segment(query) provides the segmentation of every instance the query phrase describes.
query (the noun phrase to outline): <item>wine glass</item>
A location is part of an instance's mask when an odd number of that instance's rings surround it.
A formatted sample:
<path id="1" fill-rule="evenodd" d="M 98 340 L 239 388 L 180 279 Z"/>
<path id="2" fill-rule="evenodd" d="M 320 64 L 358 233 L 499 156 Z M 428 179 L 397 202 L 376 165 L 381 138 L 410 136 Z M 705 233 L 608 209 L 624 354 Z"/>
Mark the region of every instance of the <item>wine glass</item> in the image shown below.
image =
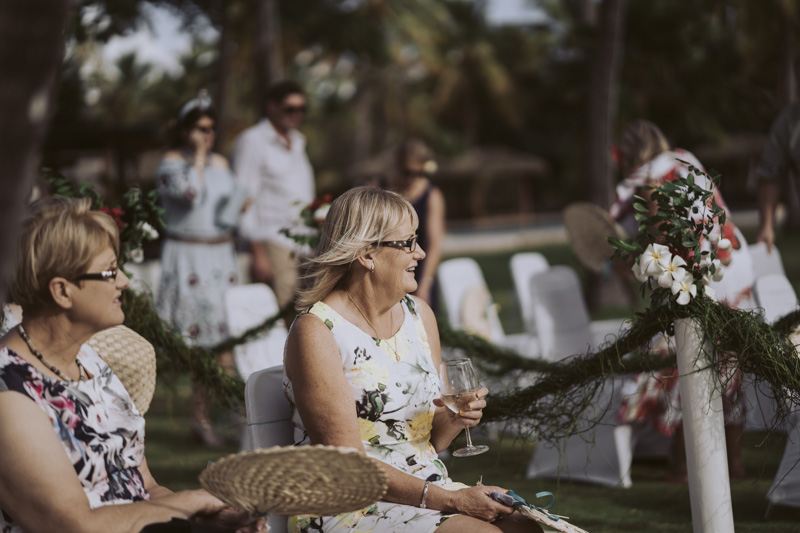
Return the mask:
<path id="1" fill-rule="evenodd" d="M 442 399 L 446 406 L 452 411 L 457 413 L 461 410 L 470 410 L 469 404 L 478 398 L 477 394 L 479 386 L 474 369 L 469 359 L 453 359 L 441 363 L 440 372 Z M 467 446 L 452 452 L 455 457 L 463 457 L 477 455 L 488 451 L 489 447 L 485 445 L 474 446 L 472 443 L 469 428 L 465 428 L 465 434 L 467 442 Z"/>

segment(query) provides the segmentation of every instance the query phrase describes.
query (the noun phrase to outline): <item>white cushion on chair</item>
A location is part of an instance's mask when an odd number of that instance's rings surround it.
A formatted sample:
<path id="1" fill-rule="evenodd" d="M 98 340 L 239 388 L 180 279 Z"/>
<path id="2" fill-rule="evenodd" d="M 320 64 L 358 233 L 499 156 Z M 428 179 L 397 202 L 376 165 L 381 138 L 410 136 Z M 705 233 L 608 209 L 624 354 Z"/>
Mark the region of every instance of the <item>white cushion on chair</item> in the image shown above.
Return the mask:
<path id="1" fill-rule="evenodd" d="M 257 283 L 232 287 L 225 292 L 225 308 L 229 332 L 233 336 L 239 336 L 248 329 L 258 325 L 276 314 L 279 310 L 277 300 L 272 290 L 265 284 Z M 282 319 L 278 320 L 266 334 L 234 348 L 237 369 L 243 380 L 247 380 L 249 375 L 255 371 L 281 364 L 283 360 L 283 350 L 288 333 Z"/>

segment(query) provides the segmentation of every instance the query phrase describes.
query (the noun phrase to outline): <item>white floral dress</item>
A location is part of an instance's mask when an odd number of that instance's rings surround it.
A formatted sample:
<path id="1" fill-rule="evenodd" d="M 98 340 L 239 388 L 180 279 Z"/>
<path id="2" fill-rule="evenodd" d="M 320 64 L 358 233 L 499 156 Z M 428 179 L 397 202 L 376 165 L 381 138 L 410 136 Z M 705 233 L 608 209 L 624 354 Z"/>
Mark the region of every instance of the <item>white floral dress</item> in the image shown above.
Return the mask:
<path id="1" fill-rule="evenodd" d="M 4 346 L 0 348 L 0 394 L 20 393 L 29 397 L 47 414 L 68 458 L 73 466 L 92 509 L 107 505 L 128 503 L 151 499 L 139 470 L 144 458 L 144 421 L 123 385 L 94 349 L 84 343 L 78 355 L 79 362 L 93 375 L 92 379 L 78 382 L 66 382 L 45 376 L 23 358 Z M 21 533 L 22 529 L 9 514 L 0 511 L 0 532 L 5 533 Z"/>
<path id="2" fill-rule="evenodd" d="M 430 439 L 435 408 L 431 401 L 441 395 L 437 370 L 433 364 L 424 326 L 411 297 L 407 296 L 401 302 L 404 313 L 403 324 L 393 339 L 375 339 L 351 323 L 324 302 L 317 302 L 307 311 L 322 320 L 332 332 L 342 356 L 342 368 L 351 386 L 357 414 L 360 436 L 368 456 L 387 463 L 401 471 L 452 490 L 466 487 L 450 480 L 445 466 L 439 459 Z M 296 532 L 432 532 L 449 516 L 438 511 L 382 501 L 363 509 L 334 516 L 298 516 L 289 520 L 289 530 Z M 297 410 L 293 409 L 296 444 L 309 444 L 309 439 Z M 284 375 L 284 391 L 290 402 L 295 405 L 292 384 Z"/>

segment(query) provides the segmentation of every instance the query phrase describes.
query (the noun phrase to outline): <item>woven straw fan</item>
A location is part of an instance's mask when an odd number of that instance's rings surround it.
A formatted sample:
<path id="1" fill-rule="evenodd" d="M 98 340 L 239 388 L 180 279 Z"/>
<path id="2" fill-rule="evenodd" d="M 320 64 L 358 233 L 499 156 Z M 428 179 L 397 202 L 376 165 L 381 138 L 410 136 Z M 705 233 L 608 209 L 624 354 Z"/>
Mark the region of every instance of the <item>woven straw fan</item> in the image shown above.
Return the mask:
<path id="1" fill-rule="evenodd" d="M 307 514 L 325 516 L 362 509 L 380 500 L 387 490 L 387 477 L 381 467 L 356 449 L 327 446 L 288 446 L 253 450 L 228 456 L 213 463 L 200 474 L 199 480 L 202 487 L 230 505 L 260 515 L 290 515 Z"/>
<path id="2" fill-rule="evenodd" d="M 121 381 L 141 415 L 145 414 L 149 408 L 154 393 L 156 381 L 156 360 L 154 348 L 145 338 L 125 326 L 121 325 L 101 331 L 93 336 L 87 343 L 95 349 Z"/>
<path id="3" fill-rule="evenodd" d="M 575 202 L 566 207 L 563 214 L 564 223 L 569 242 L 580 263 L 585 267 L 596 272 L 602 272 L 606 261 L 613 255 L 614 250 L 606 240 L 607 236 L 622 239 L 627 238 L 625 230 L 611 218 L 607 211 L 597 205 L 587 202 Z"/>

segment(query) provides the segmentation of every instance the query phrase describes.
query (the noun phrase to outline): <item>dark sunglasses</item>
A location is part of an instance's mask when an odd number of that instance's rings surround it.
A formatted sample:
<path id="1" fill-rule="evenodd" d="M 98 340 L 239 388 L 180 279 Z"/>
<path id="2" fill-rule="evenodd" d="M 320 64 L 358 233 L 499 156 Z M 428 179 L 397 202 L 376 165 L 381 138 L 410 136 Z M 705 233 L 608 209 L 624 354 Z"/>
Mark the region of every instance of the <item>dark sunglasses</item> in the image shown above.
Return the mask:
<path id="1" fill-rule="evenodd" d="M 297 106 L 286 105 L 282 107 L 283 113 L 288 114 L 305 114 L 307 111 L 307 105 Z"/>
<path id="2" fill-rule="evenodd" d="M 378 241 L 371 244 L 378 246 L 390 247 L 397 249 L 408 249 L 405 251 L 411 252 L 415 251 L 418 239 L 417 234 L 411 238 L 407 240 L 391 241 Z"/>
<path id="3" fill-rule="evenodd" d="M 213 127 L 196 126 L 194 129 L 198 130 L 203 133 L 205 134 L 209 134 L 214 133 L 215 129 Z"/>
<path id="4" fill-rule="evenodd" d="M 120 268 L 116 267 L 110 270 L 104 271 L 97 273 L 89 273 L 83 274 L 75 278 L 76 281 L 88 280 L 111 281 L 116 281 L 119 269 Z"/>

